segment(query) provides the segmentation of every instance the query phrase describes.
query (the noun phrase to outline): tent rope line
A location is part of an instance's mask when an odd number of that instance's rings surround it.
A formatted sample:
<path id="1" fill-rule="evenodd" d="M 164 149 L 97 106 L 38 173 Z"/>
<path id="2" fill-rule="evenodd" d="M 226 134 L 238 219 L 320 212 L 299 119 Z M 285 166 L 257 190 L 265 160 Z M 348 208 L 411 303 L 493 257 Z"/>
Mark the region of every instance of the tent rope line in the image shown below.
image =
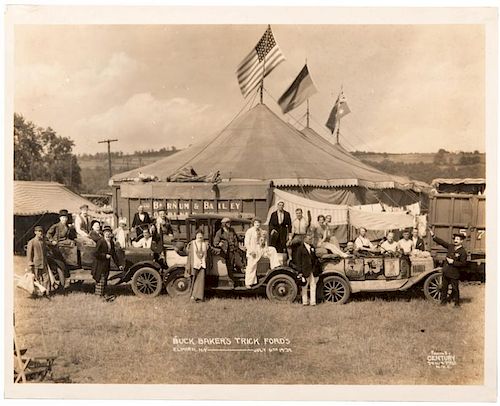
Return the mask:
<path id="1" fill-rule="evenodd" d="M 209 141 L 207 143 L 200 151 L 189 159 L 174 171 L 170 176 L 171 176 L 178 171 L 186 166 L 203 152 L 214 142 L 221 136 L 224 132 L 241 114 L 250 103 L 250 107 L 255 99 L 257 95 L 257 91 L 255 91 L 252 99 L 249 99 L 239 111 L 223 129 L 219 131 L 219 132 L 215 137 Z"/>
<path id="2" fill-rule="evenodd" d="M 381 175 L 385 174 L 384 173 L 374 168 L 368 166 L 360 165 L 355 162 L 349 162 L 344 159 L 340 156 L 338 156 L 328 151 L 321 149 L 326 153 L 331 156 L 345 163 L 367 171 Z M 310 144 L 318 148 L 319 148 L 315 143 L 295 128 L 292 127 L 293 130 L 297 132 L 300 136 L 302 138 Z M 277 103 L 274 97 L 264 88 L 267 94 Z M 295 117 L 289 113 L 288 113 L 291 117 L 297 121 Z M 413 186 L 413 181 L 412 183 L 410 179 L 410 182 Z M 325 139 L 326 143 L 328 141 Z M 378 181 L 374 183 L 379 183 Z"/>

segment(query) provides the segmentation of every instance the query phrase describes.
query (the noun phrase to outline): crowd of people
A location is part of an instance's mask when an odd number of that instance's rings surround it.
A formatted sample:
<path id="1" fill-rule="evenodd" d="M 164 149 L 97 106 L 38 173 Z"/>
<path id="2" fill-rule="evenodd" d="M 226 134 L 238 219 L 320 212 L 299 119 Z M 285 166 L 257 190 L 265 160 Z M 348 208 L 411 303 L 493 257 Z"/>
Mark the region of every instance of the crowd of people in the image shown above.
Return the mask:
<path id="1" fill-rule="evenodd" d="M 393 231 L 389 231 L 383 240 L 376 244 L 367 237 L 367 230 L 361 226 L 355 239 L 347 242 L 346 246 L 342 249 L 335 235 L 336 226 L 332 225 L 332 218 L 328 215 L 318 215 L 314 225 L 309 211 L 305 217 L 302 208 L 296 208 L 294 220 L 284 208 L 284 202 L 280 201 L 270 217 L 268 231 L 263 230 L 261 219 L 254 219 L 250 228 L 246 231 L 243 244 L 241 244 L 229 218 L 222 218 L 220 229 L 216 232 L 212 246 L 204 242 L 204 233 L 200 230 L 195 233 L 195 238 L 186 246 L 187 258 L 186 276 L 193 278 L 191 300 L 197 301 L 204 300 L 204 284 L 208 253 L 215 252 L 225 258 L 231 288 L 238 283 L 235 272 L 245 273 L 244 282 L 246 288 L 250 289 L 257 285 L 257 266 L 261 258 L 268 258 L 271 268 L 284 264 L 284 258 L 288 258 L 286 264 L 294 268 L 302 274 L 305 280 L 302 290 L 303 305 L 316 305 L 316 286 L 321 269 L 319 258 L 327 255 L 345 258 L 377 254 L 402 258 L 408 261 L 411 254 L 416 251 L 425 251 L 425 245 L 416 228 L 403 230 L 401 238 L 397 242 Z M 54 248 L 90 245 L 96 246 L 92 275 L 96 282 L 95 293 L 107 300 L 113 300 L 105 294 L 111 259 L 122 269 L 115 248 L 137 247 L 151 249 L 155 260 L 161 262 L 164 245 L 172 242 L 174 235 L 172 225 L 164 210 L 160 210 L 156 218 L 152 218 L 140 204 L 134 216 L 131 231 L 127 226 L 127 220 L 121 217 L 115 230 L 88 215 L 88 205 L 83 205 L 71 225 L 68 210 L 60 210 L 58 222 L 50 227 L 45 236 L 42 226 L 35 226 L 35 236 L 28 244 L 28 259 L 30 268 L 39 282 L 50 290 L 50 271 L 47 264 L 47 243 Z M 458 286 L 453 275 L 448 278 L 453 287 L 453 297 L 458 298 Z M 438 243 L 446 246 L 443 241 L 435 238 Z"/>

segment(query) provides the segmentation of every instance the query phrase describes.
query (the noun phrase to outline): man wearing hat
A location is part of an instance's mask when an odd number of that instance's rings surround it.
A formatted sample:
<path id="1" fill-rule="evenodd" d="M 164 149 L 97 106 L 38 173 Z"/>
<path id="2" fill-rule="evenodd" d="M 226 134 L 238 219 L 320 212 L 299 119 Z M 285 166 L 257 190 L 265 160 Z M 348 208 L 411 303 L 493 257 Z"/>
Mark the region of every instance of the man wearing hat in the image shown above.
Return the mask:
<path id="1" fill-rule="evenodd" d="M 63 209 L 59 213 L 59 222 L 51 226 L 47 232 L 47 238 L 51 244 L 56 245 L 73 245 L 72 236 L 72 228 L 68 224 L 69 214 L 67 210 Z"/>
<path id="2" fill-rule="evenodd" d="M 50 281 L 47 263 L 47 247 L 44 238 L 44 232 L 43 227 L 37 225 L 34 229 L 35 236 L 28 242 L 27 249 L 27 254 L 29 269 L 34 275 L 36 280 L 50 292 Z"/>
<path id="3" fill-rule="evenodd" d="M 104 237 L 99 240 L 96 245 L 96 249 L 94 254 L 95 258 L 94 265 L 92 271 L 92 275 L 96 283 L 95 290 L 95 294 L 103 297 L 106 301 L 110 301 L 114 299 L 114 297 L 105 295 L 105 292 L 111 264 L 111 258 L 121 271 L 123 267 L 120 263 L 115 249 L 115 245 L 113 239 L 113 234 L 110 226 L 107 225 L 103 227 L 103 233 Z"/>
<path id="4" fill-rule="evenodd" d="M 441 305 L 445 305 L 448 301 L 448 288 L 450 284 L 452 286 L 451 297 L 454 302 L 455 307 L 460 307 L 460 302 L 459 285 L 460 269 L 467 266 L 467 253 L 463 245 L 465 235 L 461 233 L 453 233 L 453 243 L 448 243 L 436 236 L 434 232 L 430 229 L 430 233 L 434 241 L 449 250 L 446 256 L 446 261 L 443 266 L 442 274 L 441 297 Z"/>
<path id="5" fill-rule="evenodd" d="M 233 228 L 231 226 L 231 221 L 227 216 L 221 220 L 221 228 L 216 232 L 213 243 L 215 247 L 221 248 L 224 257 L 226 261 L 226 265 L 228 273 L 228 276 L 233 283 L 235 282 L 233 274 L 235 268 L 239 268 L 241 270 L 244 266 L 242 262 L 240 252 L 237 235 Z"/>

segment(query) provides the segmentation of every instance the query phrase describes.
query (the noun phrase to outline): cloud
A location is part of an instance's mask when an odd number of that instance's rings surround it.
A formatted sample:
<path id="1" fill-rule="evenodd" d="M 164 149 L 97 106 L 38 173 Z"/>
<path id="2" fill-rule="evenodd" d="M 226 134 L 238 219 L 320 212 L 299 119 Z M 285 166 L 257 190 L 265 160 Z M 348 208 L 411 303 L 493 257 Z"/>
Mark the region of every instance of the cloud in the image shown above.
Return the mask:
<path id="1" fill-rule="evenodd" d="M 130 97 L 125 103 L 115 106 L 104 112 L 76 121 L 74 128 L 75 138 L 81 140 L 76 150 L 83 151 L 95 150 L 98 141 L 104 139 L 119 139 L 119 143 L 115 148 L 125 151 L 131 151 L 176 146 L 182 148 L 197 141 L 203 136 L 217 128 L 218 124 L 212 117 L 210 113 L 211 105 L 200 105 L 183 98 L 174 98 L 166 100 L 161 100 L 153 97 L 151 93 L 138 93 Z"/>

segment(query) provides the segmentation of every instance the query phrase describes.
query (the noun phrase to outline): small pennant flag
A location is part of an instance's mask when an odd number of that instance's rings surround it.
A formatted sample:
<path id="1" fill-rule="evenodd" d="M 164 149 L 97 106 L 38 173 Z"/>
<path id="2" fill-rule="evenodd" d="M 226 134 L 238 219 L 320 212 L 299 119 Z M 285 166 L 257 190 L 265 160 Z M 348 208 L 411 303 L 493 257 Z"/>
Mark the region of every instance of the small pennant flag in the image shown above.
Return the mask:
<path id="1" fill-rule="evenodd" d="M 278 102 L 284 114 L 296 108 L 314 94 L 318 92 L 313 83 L 306 64 L 304 67 L 290 86 L 279 99 Z"/>
<path id="2" fill-rule="evenodd" d="M 264 34 L 257 44 L 247 56 L 240 64 L 237 69 L 237 76 L 242 95 L 246 97 L 257 87 L 261 84 L 262 80 L 278 65 L 285 60 L 283 55 L 275 40 L 270 26 L 269 25 Z"/>
<path id="3" fill-rule="evenodd" d="M 346 99 L 342 90 L 331 112 L 326 125 L 333 133 L 335 129 L 339 119 L 351 112 L 347 104 Z"/>

